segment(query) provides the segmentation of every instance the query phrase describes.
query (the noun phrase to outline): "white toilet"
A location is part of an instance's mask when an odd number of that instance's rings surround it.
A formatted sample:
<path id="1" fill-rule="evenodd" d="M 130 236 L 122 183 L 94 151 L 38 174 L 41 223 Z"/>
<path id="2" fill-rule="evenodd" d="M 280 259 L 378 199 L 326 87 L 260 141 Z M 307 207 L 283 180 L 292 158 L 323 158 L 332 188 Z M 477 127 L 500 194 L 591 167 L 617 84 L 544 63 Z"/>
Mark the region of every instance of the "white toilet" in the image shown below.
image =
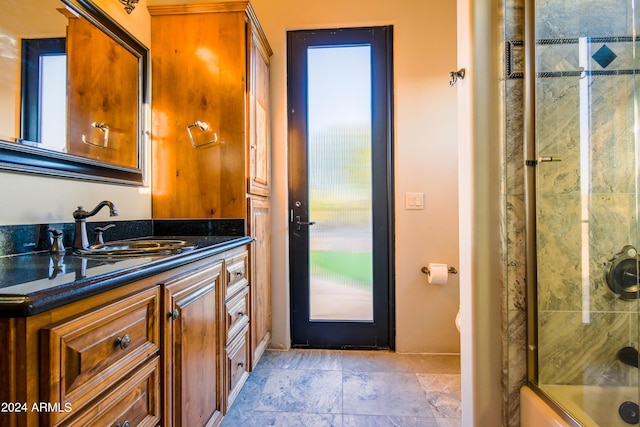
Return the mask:
<path id="1" fill-rule="evenodd" d="M 460 331 L 460 318 L 461 316 L 460 311 L 460 307 L 459 309 L 456 316 L 455 320 L 455 324 L 458 331 L 459 333 Z"/>

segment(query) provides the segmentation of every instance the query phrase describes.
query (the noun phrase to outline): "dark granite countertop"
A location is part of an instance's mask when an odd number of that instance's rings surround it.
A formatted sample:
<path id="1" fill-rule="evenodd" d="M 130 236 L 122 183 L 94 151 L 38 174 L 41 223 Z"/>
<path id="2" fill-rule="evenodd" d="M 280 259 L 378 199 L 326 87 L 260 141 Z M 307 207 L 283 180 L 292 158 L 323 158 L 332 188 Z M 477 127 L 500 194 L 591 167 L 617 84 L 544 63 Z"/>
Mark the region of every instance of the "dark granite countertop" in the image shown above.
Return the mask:
<path id="1" fill-rule="evenodd" d="M 47 251 L 37 251 L 10 255 L 0 256 L 0 317 L 26 317 L 121 286 L 137 281 L 192 262 L 248 244 L 254 240 L 250 237 L 234 235 L 224 236 L 203 235 L 199 236 L 190 235 L 170 236 L 164 233 L 154 236 L 136 236 L 137 239 L 169 239 L 184 240 L 194 244 L 196 248 L 190 248 L 179 253 L 112 257 L 80 256 L 68 250 L 63 254 L 52 254 Z"/>

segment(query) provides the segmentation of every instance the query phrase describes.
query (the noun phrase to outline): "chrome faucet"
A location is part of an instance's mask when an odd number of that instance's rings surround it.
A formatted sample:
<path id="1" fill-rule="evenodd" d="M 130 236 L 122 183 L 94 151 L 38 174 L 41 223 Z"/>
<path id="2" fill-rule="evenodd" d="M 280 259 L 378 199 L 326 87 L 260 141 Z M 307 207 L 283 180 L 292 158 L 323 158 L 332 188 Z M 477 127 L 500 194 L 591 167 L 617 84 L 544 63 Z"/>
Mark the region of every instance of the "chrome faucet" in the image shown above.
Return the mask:
<path id="1" fill-rule="evenodd" d="M 88 238 L 86 228 L 86 218 L 93 216 L 99 212 L 104 206 L 108 206 L 110 210 L 110 216 L 117 216 L 118 213 L 114 204 L 109 201 L 102 201 L 90 212 L 86 211 L 82 206 L 78 206 L 77 210 L 72 213 L 75 220 L 75 234 L 74 238 L 73 249 L 85 249 L 89 247 Z"/>

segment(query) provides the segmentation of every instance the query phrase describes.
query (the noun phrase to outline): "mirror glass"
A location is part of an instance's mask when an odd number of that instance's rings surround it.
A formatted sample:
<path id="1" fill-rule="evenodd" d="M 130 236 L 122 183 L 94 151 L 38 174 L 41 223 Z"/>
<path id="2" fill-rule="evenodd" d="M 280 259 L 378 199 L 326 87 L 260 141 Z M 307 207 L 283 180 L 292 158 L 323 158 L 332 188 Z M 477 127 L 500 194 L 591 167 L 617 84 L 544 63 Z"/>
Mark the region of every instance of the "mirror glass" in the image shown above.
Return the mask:
<path id="1" fill-rule="evenodd" d="M 142 141 L 145 133 L 142 109 L 147 100 L 148 49 L 88 0 L 3 0 L 3 12 L 0 16 L 0 131 L 0 169 L 132 184 L 142 184 Z"/>

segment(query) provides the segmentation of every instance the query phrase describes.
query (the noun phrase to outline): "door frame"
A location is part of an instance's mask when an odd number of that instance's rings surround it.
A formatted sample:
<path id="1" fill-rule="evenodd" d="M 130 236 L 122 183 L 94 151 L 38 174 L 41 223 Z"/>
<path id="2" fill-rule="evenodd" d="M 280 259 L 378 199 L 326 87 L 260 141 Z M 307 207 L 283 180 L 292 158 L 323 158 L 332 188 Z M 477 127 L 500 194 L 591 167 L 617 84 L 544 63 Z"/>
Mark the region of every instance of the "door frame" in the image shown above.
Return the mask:
<path id="1" fill-rule="evenodd" d="M 358 336 L 359 340 L 347 343 L 357 329 L 352 326 L 364 322 L 317 321 L 305 323 L 314 329 L 331 324 L 331 338 L 343 342 L 337 344 L 321 340 L 311 343 L 300 338 L 301 334 L 295 331 L 294 324 L 300 317 L 296 310 L 296 302 L 309 294 L 309 276 L 296 275 L 293 268 L 296 246 L 292 242 L 292 216 L 289 222 L 289 258 L 290 322 L 291 346 L 299 348 L 378 348 L 395 349 L 395 232 L 394 155 L 393 26 L 385 26 L 291 31 L 287 32 L 287 61 L 288 77 L 287 92 L 288 114 L 288 212 L 292 214 L 296 197 L 292 195 L 294 186 L 307 187 L 307 167 L 306 150 L 303 156 L 297 149 L 304 143 L 299 140 L 307 137 L 306 84 L 292 83 L 293 75 L 307 77 L 306 61 L 293 61 L 292 54 L 294 43 L 307 43 L 301 38 L 310 37 L 314 40 L 305 46 L 355 45 L 360 43 L 361 33 L 347 43 L 343 39 L 359 32 L 369 31 L 373 56 L 377 54 L 382 66 L 376 67 L 374 62 L 372 68 L 372 85 L 379 78 L 385 89 L 372 91 L 372 147 L 384 143 L 384 149 L 372 150 L 372 163 L 379 166 L 377 170 L 384 168 L 384 173 L 372 173 L 372 185 L 376 188 L 385 188 L 382 198 L 374 191 L 372 195 L 373 210 L 384 210 L 384 227 L 380 227 L 380 221 L 374 220 L 372 233 L 382 233 L 385 249 L 383 254 L 373 252 L 374 277 L 385 278 L 387 285 L 385 301 L 376 301 L 374 292 L 374 321 L 369 323 L 376 324 L 383 309 L 386 313 L 385 324 L 381 328 L 386 334 L 383 341 L 370 336 Z M 305 281 L 306 290 L 301 293 L 295 285 Z M 376 275 L 376 265 L 384 265 L 382 273 Z M 308 233 L 305 244 L 308 249 Z M 309 221 L 308 217 L 302 221 Z"/>

